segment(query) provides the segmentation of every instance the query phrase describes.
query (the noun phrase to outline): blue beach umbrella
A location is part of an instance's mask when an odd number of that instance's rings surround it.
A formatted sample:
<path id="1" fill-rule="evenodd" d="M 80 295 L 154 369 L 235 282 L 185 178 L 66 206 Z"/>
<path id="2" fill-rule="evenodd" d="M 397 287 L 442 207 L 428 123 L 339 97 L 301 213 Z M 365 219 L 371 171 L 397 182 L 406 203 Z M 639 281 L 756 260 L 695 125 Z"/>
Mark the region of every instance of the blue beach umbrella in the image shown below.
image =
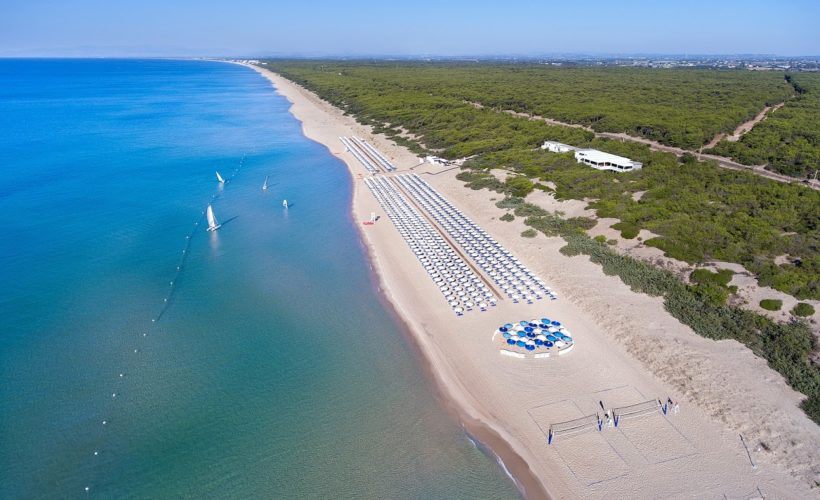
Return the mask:
<path id="1" fill-rule="evenodd" d="M 524 331 L 528 333 L 532 333 L 534 329 L 533 328 L 533 327 L 528 326 L 524 328 Z"/>
<path id="2" fill-rule="evenodd" d="M 528 326 L 528 322 L 524 320 L 520 320 L 522 321 L 519 321 L 519 325 L 524 326 Z"/>
<path id="3" fill-rule="evenodd" d="M 508 330 L 513 328 L 513 324 L 509 323 L 507 323 L 503 326 Z"/>
<path id="4" fill-rule="evenodd" d="M 510 345 L 515 345 L 516 343 L 517 342 L 513 339 L 509 338 L 508 340 L 507 338 L 507 344 Z"/>
<path id="5" fill-rule="evenodd" d="M 535 346 L 533 345 L 526 345 L 526 347 L 525 348 L 530 351 L 534 350 L 535 348 Z"/>
<path id="6" fill-rule="evenodd" d="M 542 317 L 541 322 L 545 324 L 549 324 L 550 323 L 550 319 L 548 318 L 543 318 Z"/>
<path id="7" fill-rule="evenodd" d="M 523 331 L 520 331 L 516 333 L 519 335 L 517 336 L 521 337 L 525 337 L 526 335 L 527 334 Z"/>
<path id="8" fill-rule="evenodd" d="M 553 347 L 554 343 L 548 340 L 544 342 L 544 346 L 548 348 L 549 348 Z"/>
<path id="9" fill-rule="evenodd" d="M 523 341 L 520 340 L 516 342 L 516 345 L 519 347 L 525 347 L 526 345 L 527 344 Z"/>

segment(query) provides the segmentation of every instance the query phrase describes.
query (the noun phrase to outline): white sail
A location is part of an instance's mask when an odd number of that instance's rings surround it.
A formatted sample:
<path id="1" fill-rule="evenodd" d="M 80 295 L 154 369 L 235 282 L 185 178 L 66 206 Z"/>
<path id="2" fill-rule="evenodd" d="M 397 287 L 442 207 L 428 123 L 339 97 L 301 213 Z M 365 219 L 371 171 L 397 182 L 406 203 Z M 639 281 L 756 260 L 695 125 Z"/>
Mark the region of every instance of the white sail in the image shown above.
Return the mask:
<path id="1" fill-rule="evenodd" d="M 288 206 L 288 202 L 285 198 L 285 200 L 283 200 L 283 206 L 284 208 L 288 208 L 289 204 Z"/>
<path id="2" fill-rule="evenodd" d="M 222 177 L 218 171 L 216 171 L 216 176 L 219 183 L 223 183 L 224 185 L 225 181 L 223 177 Z"/>
<path id="3" fill-rule="evenodd" d="M 267 190 L 268 188 L 268 177 L 266 176 L 263 186 L 262 185 L 262 190 Z"/>
<path id="4" fill-rule="evenodd" d="M 221 225 L 217 221 L 215 216 L 211 205 L 208 205 L 206 213 L 208 224 L 208 231 L 216 231 Z"/>

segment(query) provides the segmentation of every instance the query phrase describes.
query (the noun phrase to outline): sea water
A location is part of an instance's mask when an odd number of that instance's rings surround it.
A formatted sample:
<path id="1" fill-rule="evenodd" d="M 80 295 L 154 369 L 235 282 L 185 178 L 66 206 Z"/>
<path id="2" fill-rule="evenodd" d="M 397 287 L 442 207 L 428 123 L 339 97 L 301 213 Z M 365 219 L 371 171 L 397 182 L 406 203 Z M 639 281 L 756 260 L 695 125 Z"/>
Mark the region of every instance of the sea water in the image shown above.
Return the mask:
<path id="1" fill-rule="evenodd" d="M 495 461 L 472 446 L 461 428 L 442 408 L 412 346 L 381 299 L 350 213 L 351 181 L 344 165 L 322 146 L 306 139 L 283 98 L 256 72 L 234 65 L 203 61 L 71 60 L 0 60 L 0 284 L 0 498 L 207 498 L 510 498 L 518 494 Z M 206 232 L 202 214 L 210 202 L 223 226 L 214 234 Z M 217 184 L 217 169 L 229 182 Z M 270 188 L 260 189 L 267 175 Z"/>

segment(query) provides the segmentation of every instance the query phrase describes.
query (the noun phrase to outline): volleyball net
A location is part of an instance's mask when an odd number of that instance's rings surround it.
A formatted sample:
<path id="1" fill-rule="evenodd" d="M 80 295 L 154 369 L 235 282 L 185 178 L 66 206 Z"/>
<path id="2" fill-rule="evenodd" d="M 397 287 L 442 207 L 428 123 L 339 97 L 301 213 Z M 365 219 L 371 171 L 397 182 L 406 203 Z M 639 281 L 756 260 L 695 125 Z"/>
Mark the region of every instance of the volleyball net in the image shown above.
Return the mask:
<path id="1" fill-rule="evenodd" d="M 571 434 L 588 430 L 593 429 L 600 431 L 602 426 L 602 422 L 598 414 L 597 413 L 570 420 L 551 424 L 549 428 L 548 439 L 548 444 L 551 444 L 555 436 Z"/>
<path id="2" fill-rule="evenodd" d="M 627 406 L 612 408 L 612 414 L 616 428 L 622 418 L 635 418 L 656 413 L 662 411 L 665 413 L 665 409 L 659 400 L 653 399 Z"/>

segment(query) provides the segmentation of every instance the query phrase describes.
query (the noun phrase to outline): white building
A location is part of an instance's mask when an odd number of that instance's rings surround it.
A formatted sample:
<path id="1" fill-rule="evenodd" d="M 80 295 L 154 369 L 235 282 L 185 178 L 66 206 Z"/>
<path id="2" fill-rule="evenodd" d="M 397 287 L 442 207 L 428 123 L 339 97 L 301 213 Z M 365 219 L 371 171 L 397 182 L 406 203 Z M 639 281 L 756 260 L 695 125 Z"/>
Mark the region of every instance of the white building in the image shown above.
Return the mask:
<path id="1" fill-rule="evenodd" d="M 578 148 L 564 144 L 559 142 L 551 141 L 545 141 L 541 147 L 543 149 L 550 151 L 550 152 L 561 153 L 578 150 Z"/>
<path id="2" fill-rule="evenodd" d="M 627 158 L 596 150 L 592 149 L 575 150 L 575 159 L 580 162 L 599 170 L 607 170 L 617 172 L 625 172 L 640 169 L 642 168 L 642 163 L 631 160 Z"/>
<path id="3" fill-rule="evenodd" d="M 625 172 L 640 169 L 642 168 L 642 163 L 631 160 L 627 158 L 604 152 L 592 149 L 582 149 L 555 141 L 545 141 L 540 148 L 556 153 L 563 153 L 574 151 L 575 160 L 599 170 L 606 170 L 618 172 Z"/>

